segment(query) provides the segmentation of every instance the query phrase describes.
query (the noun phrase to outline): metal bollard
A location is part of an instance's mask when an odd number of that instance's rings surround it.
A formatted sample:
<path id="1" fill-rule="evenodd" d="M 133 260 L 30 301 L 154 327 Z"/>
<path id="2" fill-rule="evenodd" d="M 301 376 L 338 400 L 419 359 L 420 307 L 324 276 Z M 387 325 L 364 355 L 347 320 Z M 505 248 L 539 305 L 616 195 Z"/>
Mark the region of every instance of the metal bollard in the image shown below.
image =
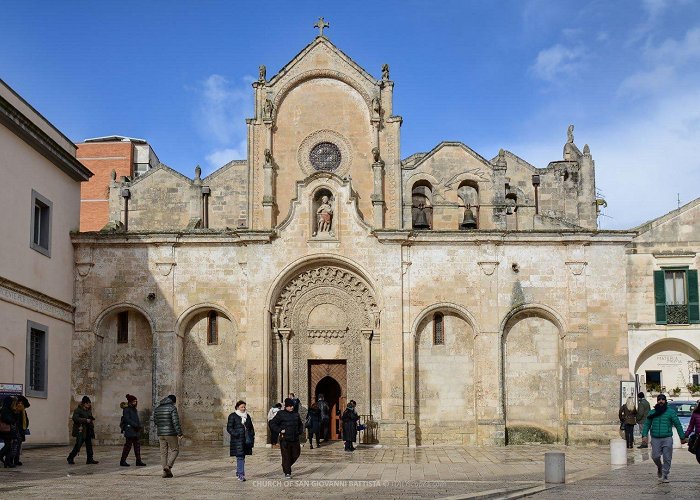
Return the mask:
<path id="1" fill-rule="evenodd" d="M 610 439 L 610 447 L 611 465 L 627 465 L 627 445 L 626 440 L 622 439 Z"/>
<path id="2" fill-rule="evenodd" d="M 545 452 L 545 483 L 554 484 L 561 484 L 565 483 L 565 454 L 562 452 Z"/>

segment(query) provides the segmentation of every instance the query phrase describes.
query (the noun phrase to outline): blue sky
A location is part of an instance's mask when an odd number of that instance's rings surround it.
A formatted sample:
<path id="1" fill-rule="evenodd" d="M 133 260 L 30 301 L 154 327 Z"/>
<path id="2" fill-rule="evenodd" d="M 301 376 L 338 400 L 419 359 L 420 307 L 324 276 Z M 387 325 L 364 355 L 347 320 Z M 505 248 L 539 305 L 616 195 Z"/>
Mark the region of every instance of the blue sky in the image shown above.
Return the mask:
<path id="1" fill-rule="evenodd" d="M 318 34 L 312 26 L 320 14 L 330 21 L 329 39 L 377 78 L 383 63 L 389 63 L 395 86 L 394 112 L 403 116 L 402 157 L 429 150 L 442 140 L 462 141 L 487 158 L 494 157 L 502 146 L 540 168 L 561 157 L 568 123 L 574 123 L 576 145 L 589 144 L 596 164 L 597 186 L 609 203 L 600 227 L 607 229 L 631 227 L 673 209 L 700 196 L 700 28 L 700 0 L 576 1 L 571 0 L 320 2 L 292 1 L 240 2 L 128 1 L 4 1 L 0 42 L 0 76 L 75 142 L 94 136 L 118 134 L 148 139 L 163 162 L 191 177 L 196 163 L 207 173 L 231 159 L 245 157 L 245 118 L 252 115 L 252 80 L 260 63 L 267 65 L 269 78 Z"/>

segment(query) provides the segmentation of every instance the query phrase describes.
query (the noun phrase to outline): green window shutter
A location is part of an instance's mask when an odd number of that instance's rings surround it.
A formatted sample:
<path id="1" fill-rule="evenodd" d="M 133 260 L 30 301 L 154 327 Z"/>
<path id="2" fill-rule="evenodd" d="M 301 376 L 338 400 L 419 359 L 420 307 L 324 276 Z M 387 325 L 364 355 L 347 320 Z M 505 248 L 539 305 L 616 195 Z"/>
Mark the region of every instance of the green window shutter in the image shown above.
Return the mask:
<path id="1" fill-rule="evenodd" d="M 688 295 L 688 313 L 689 323 L 694 324 L 700 323 L 699 291 L 698 288 L 698 270 L 688 270 L 687 273 Z"/>
<path id="2" fill-rule="evenodd" d="M 667 324 L 665 288 L 665 272 L 662 270 L 654 271 L 654 287 L 655 299 L 656 321 L 657 324 Z"/>

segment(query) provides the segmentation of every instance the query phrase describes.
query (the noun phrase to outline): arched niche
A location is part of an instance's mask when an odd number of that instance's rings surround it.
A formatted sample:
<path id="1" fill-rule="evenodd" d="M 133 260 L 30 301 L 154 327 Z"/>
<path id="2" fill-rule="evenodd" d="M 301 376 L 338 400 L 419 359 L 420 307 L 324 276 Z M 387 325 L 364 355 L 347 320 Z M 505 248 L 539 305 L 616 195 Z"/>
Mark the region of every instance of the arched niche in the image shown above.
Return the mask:
<path id="1" fill-rule="evenodd" d="M 412 227 L 415 229 L 432 229 L 432 223 L 433 187 L 429 181 L 425 180 L 419 180 L 413 184 L 411 191 L 412 215 Z"/>
<path id="2" fill-rule="evenodd" d="M 336 212 L 336 200 L 332 191 L 329 188 L 323 187 L 316 190 L 312 196 L 311 209 L 310 213 L 311 217 L 311 231 L 312 237 L 320 239 L 334 238 L 337 233 L 337 228 L 338 218 Z"/>

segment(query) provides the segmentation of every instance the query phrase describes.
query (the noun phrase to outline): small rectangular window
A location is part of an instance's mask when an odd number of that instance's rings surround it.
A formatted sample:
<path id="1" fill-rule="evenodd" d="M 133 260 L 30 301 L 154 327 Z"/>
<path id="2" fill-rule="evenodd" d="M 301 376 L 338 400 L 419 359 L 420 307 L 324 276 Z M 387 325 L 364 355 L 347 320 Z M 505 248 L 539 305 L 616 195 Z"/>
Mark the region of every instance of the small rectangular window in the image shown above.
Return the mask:
<path id="1" fill-rule="evenodd" d="M 218 344 L 218 314 L 214 311 L 210 311 L 207 318 L 207 344 L 212 345 Z"/>
<path id="2" fill-rule="evenodd" d="M 29 321 L 27 323 L 27 351 L 26 374 L 26 395 L 34 397 L 47 397 L 48 367 L 48 356 L 47 341 L 48 327 Z"/>
<path id="3" fill-rule="evenodd" d="M 128 322 L 128 311 L 123 311 L 117 314 L 117 343 L 128 343 L 129 339 Z"/>
<path id="4" fill-rule="evenodd" d="M 433 337 L 433 341 L 434 345 L 444 345 L 444 318 L 442 314 L 438 313 L 434 315 L 433 328 L 434 326 Z"/>
<path id="5" fill-rule="evenodd" d="M 31 227 L 30 247 L 43 254 L 50 257 L 52 207 L 52 203 L 47 199 L 32 189 L 32 204 Z"/>

